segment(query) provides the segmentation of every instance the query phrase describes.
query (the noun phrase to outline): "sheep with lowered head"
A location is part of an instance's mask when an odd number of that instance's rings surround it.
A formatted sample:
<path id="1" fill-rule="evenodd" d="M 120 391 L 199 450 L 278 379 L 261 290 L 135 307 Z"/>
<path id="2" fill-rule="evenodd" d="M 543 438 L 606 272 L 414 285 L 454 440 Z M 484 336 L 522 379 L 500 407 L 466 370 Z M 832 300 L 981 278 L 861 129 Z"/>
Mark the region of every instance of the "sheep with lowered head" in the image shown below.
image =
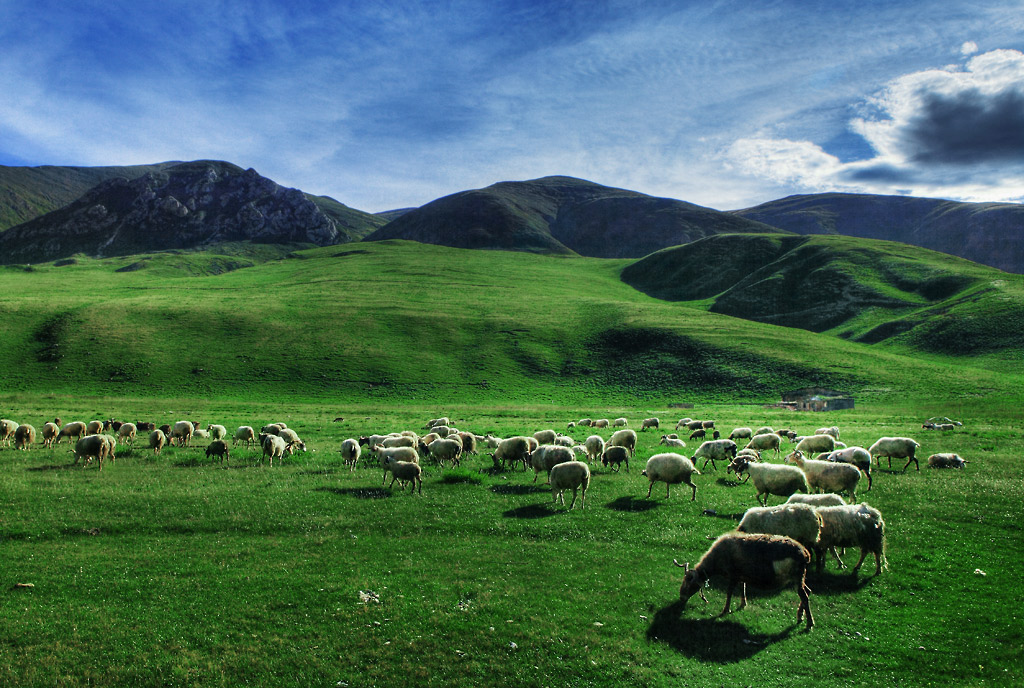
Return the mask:
<path id="1" fill-rule="evenodd" d="M 454 467 L 459 467 L 464 446 L 452 437 L 447 438 L 440 438 L 430 443 L 427 447 L 430 458 L 436 462 L 439 466 L 443 467 L 446 461 L 450 461 Z"/>
<path id="2" fill-rule="evenodd" d="M 660 420 L 656 417 L 652 417 L 650 418 L 646 418 L 642 420 L 641 431 L 645 431 L 649 428 L 653 428 L 658 429 L 660 426 Z"/>
<path id="3" fill-rule="evenodd" d="M 605 447 L 604 439 L 597 435 L 591 435 L 585 440 L 584 445 L 586 448 L 588 460 L 592 462 L 597 462 L 602 457 Z"/>
<path id="4" fill-rule="evenodd" d="M 553 502 L 560 499 L 564 507 L 564 491 L 570 488 L 573 492 L 573 497 L 569 509 L 573 509 L 579 489 L 580 493 L 581 510 L 585 509 L 585 497 L 590 481 L 590 470 L 586 463 L 578 461 L 569 461 L 552 466 L 549 476 L 549 482 L 552 488 Z"/>
<path id="5" fill-rule="evenodd" d="M 393 486 L 397 479 L 403 492 L 406 484 L 411 482 L 413 485 L 410 494 L 415 493 L 418 485 L 419 494 L 422 494 L 422 470 L 418 463 L 398 460 L 391 456 L 384 457 L 384 466 L 386 470 L 391 472 L 393 477 L 389 489 Z"/>
<path id="6" fill-rule="evenodd" d="M 609 419 L 598 419 L 593 421 L 592 427 L 599 428 L 605 428 L 609 427 L 610 423 Z"/>
<path id="7" fill-rule="evenodd" d="M 848 504 L 840 495 L 833 493 L 827 493 L 805 494 L 795 493 L 789 497 L 786 503 L 796 503 L 807 504 L 815 508 L 827 506 L 840 506 Z"/>
<path id="8" fill-rule="evenodd" d="M 914 439 L 903 437 L 882 437 L 869 447 L 868 451 L 874 457 L 880 467 L 880 458 L 884 456 L 888 458 L 888 465 L 891 469 L 891 458 L 908 458 L 903 470 L 905 473 L 912 460 L 918 471 L 920 467 L 915 455 L 916 449 L 921 446 Z"/>
<path id="9" fill-rule="evenodd" d="M 36 431 L 33 425 L 27 424 L 21 424 L 14 430 L 14 446 L 16 450 L 27 450 L 31 444 L 35 443 L 36 437 Z"/>
<path id="10" fill-rule="evenodd" d="M 620 417 L 615 419 L 612 423 L 612 427 L 626 427 L 628 424 L 628 420 L 624 417 Z"/>
<path id="11" fill-rule="evenodd" d="M 725 439 L 709 440 L 702 443 L 691 458 L 691 461 L 696 465 L 697 460 L 701 458 L 705 458 L 705 462 L 701 469 L 706 468 L 708 462 L 711 462 L 713 470 L 717 470 L 715 461 L 720 460 L 725 461 L 729 461 L 735 457 L 737 452 L 737 444 L 731 440 Z"/>
<path id="12" fill-rule="evenodd" d="M 661 438 L 659 445 L 664 445 L 669 448 L 685 448 L 686 442 L 682 440 L 677 437 L 673 438 L 666 435 Z"/>
<path id="13" fill-rule="evenodd" d="M 765 433 L 756 435 L 749 441 L 745 448 L 752 449 L 761 452 L 773 450 L 777 458 L 780 454 L 780 450 L 781 438 L 777 435 L 773 433 Z"/>
<path id="14" fill-rule="evenodd" d="M 550 482 L 550 473 L 554 466 L 563 463 L 576 460 L 570 448 L 550 444 L 548 445 L 542 445 L 532 452 L 530 459 L 530 464 L 533 468 L 535 472 L 534 482 L 536 482 L 540 472 L 544 471 L 548 473 Z"/>
<path id="15" fill-rule="evenodd" d="M 885 525 L 880 512 L 865 503 L 848 505 L 821 507 L 816 510 L 822 522 L 820 538 L 817 546 L 819 558 L 818 563 L 819 569 L 824 567 L 824 553 L 830 549 L 842 568 L 846 568 L 835 548 L 857 547 L 861 549 L 861 557 L 852 572 L 857 572 L 869 552 L 875 555 L 876 575 L 889 566 L 884 553 L 885 547 Z"/>
<path id="16" fill-rule="evenodd" d="M 749 439 L 753 437 L 753 430 L 749 427 L 736 427 L 732 431 L 727 438 L 731 440 L 742 439 Z"/>
<path id="17" fill-rule="evenodd" d="M 534 432 L 533 436 L 541 445 L 550 444 L 554 444 L 558 433 L 553 428 Z"/>
<path id="18" fill-rule="evenodd" d="M 279 433 L 279 436 L 287 443 L 293 446 L 293 448 L 297 448 L 304 452 L 308 451 L 307 450 L 305 443 L 302 441 L 294 430 L 289 428 L 282 428 Z"/>
<path id="19" fill-rule="evenodd" d="M 933 468 L 946 468 L 963 469 L 968 461 L 964 459 L 957 454 L 953 453 L 937 453 L 928 457 L 927 462 L 928 467 Z"/>
<path id="20" fill-rule="evenodd" d="M 134 423 L 127 422 L 122 424 L 121 424 L 117 431 L 117 434 L 121 441 L 133 445 L 137 434 L 137 429 Z"/>
<path id="21" fill-rule="evenodd" d="M 208 424 L 207 428 L 206 428 L 209 435 L 212 440 L 225 440 L 227 437 L 227 430 L 225 426 L 217 424 Z"/>
<path id="22" fill-rule="evenodd" d="M 385 471 L 383 476 L 382 485 L 386 480 L 388 470 L 386 460 L 391 457 L 397 461 L 413 462 L 418 463 L 419 459 L 419 454 L 415 449 L 408 447 L 399 447 L 387 448 L 380 445 L 373 445 L 370 449 L 379 461 L 381 466 Z"/>
<path id="23" fill-rule="evenodd" d="M 858 446 L 854 446 L 836 450 L 824 455 L 821 459 L 827 461 L 850 464 L 856 467 L 867 477 L 868 483 L 868 492 L 872 487 L 871 462 L 871 454 L 864 448 Z"/>
<path id="24" fill-rule="evenodd" d="M 226 458 L 230 466 L 230 454 L 228 446 L 223 439 L 215 439 L 206 447 L 206 457 L 209 458 L 216 455 L 220 460 L 222 464 Z"/>
<path id="25" fill-rule="evenodd" d="M 771 507 L 754 507 L 747 509 L 737 527 L 737 532 L 782 535 L 794 539 L 813 553 L 820 538 L 821 520 L 813 506 L 807 504 L 787 503 Z"/>
<path id="26" fill-rule="evenodd" d="M 251 426 L 240 426 L 235 432 L 233 439 L 232 446 L 236 445 L 240 442 L 245 442 L 246 446 L 254 446 L 256 442 L 256 434 L 254 430 Z"/>
<path id="27" fill-rule="evenodd" d="M 48 448 L 52 447 L 58 436 L 60 429 L 58 425 L 52 422 L 48 422 L 44 424 L 42 431 L 42 438 L 44 447 Z"/>
<path id="28" fill-rule="evenodd" d="M 500 441 L 494 451 L 490 456 L 494 464 L 495 468 L 503 468 L 507 465 L 511 466 L 514 470 L 517 464 L 522 464 L 525 470 L 529 460 L 530 450 L 528 438 L 521 436 L 514 436 Z"/>
<path id="29" fill-rule="evenodd" d="M 768 495 L 775 495 L 787 498 L 797 492 L 809 493 L 810 489 L 805 474 L 796 466 L 752 462 L 747 457 L 737 457 L 728 465 L 727 472 L 735 472 L 738 476 L 745 472 L 753 483 L 757 492 L 756 497 L 758 503 L 767 506 Z"/>
<path id="30" fill-rule="evenodd" d="M 84 422 L 78 421 L 70 422 L 61 427 L 56 441 L 59 445 L 61 439 L 66 437 L 70 440 L 76 440 L 86 435 L 87 426 Z"/>
<path id="31" fill-rule="evenodd" d="M 178 421 L 173 425 L 169 439 L 171 441 L 177 440 L 179 446 L 189 446 L 194 432 L 194 425 L 189 421 Z"/>
<path id="32" fill-rule="evenodd" d="M 357 440 L 353 438 L 348 438 L 342 442 L 340 451 L 343 460 L 343 464 L 350 467 L 350 470 L 354 470 L 357 464 L 361 454 L 361 448 Z"/>
<path id="33" fill-rule="evenodd" d="M 627 448 L 620 446 L 606 446 L 601 456 L 601 462 L 604 467 L 614 466 L 616 471 L 620 469 L 621 464 L 625 463 L 626 469 L 628 473 L 629 452 Z"/>
<path id="34" fill-rule="evenodd" d="M 697 487 L 692 481 L 692 474 L 701 474 L 696 469 L 691 461 L 685 457 L 674 453 L 661 453 L 653 456 L 648 460 L 645 468 L 641 475 L 647 477 L 650 482 L 648 495 L 650 499 L 655 482 L 666 482 L 666 498 L 669 497 L 671 484 L 688 484 L 692 489 L 691 501 L 695 500 Z"/>
<path id="35" fill-rule="evenodd" d="M 806 459 L 802 453 L 798 450 L 793 452 L 786 457 L 786 462 L 795 465 L 803 471 L 806 476 L 808 485 L 812 490 L 819 490 L 823 492 L 848 493 L 852 501 L 856 501 L 856 489 L 860 479 L 860 470 L 850 464 Z"/>
<path id="36" fill-rule="evenodd" d="M 676 424 L 674 429 L 677 430 L 683 428 L 688 428 L 688 424 L 691 422 L 692 418 L 684 418 L 679 420 Z"/>
<path id="37" fill-rule="evenodd" d="M 159 454 L 168 441 L 163 431 L 159 429 L 154 429 L 149 435 L 149 447 L 153 449 L 155 454 Z"/>
<path id="38" fill-rule="evenodd" d="M 76 442 L 74 452 L 74 463 L 78 464 L 79 459 L 83 459 L 83 467 L 93 459 L 97 460 L 98 469 L 102 471 L 102 464 L 104 459 L 108 456 L 110 449 L 110 445 L 102 435 L 92 434 L 81 438 Z"/>
<path id="39" fill-rule="evenodd" d="M 674 565 L 684 568 L 684 579 L 680 589 L 680 599 L 684 607 L 692 595 L 698 592 L 706 604 L 703 588 L 713 576 L 720 576 L 728 581 L 726 604 L 720 616 L 730 613 L 731 599 L 737 584 L 741 584 L 742 598 L 739 610 L 746 606 L 746 587 L 748 583 L 759 588 L 774 589 L 794 584 L 800 600 L 797 623 L 807 614 L 806 628 L 810 629 L 814 624 L 809 604 L 809 588 L 806 583 L 806 572 L 812 556 L 805 547 L 793 539 L 782 536 L 731 532 L 720 536 L 692 569 L 673 560 Z"/>
<path id="40" fill-rule="evenodd" d="M 637 440 L 637 434 L 633 429 L 621 429 L 613 433 L 606 446 L 620 446 L 624 447 L 628 450 L 631 457 L 635 456 L 635 451 Z"/>
<path id="41" fill-rule="evenodd" d="M 797 443 L 795 450 L 801 452 L 805 455 L 811 455 L 821 452 L 832 452 L 835 448 L 835 439 L 831 435 L 823 434 L 821 435 L 814 435 L 805 437 Z"/>

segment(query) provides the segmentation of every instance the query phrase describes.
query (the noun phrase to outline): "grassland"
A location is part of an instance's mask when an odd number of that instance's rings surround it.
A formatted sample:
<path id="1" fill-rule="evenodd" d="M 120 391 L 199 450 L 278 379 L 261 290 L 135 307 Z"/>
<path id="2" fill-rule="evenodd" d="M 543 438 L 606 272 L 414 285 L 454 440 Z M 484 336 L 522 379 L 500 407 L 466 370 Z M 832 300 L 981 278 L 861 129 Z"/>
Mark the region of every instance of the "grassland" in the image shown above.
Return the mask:
<path id="1" fill-rule="evenodd" d="M 311 449 L 269 469 L 252 450 L 237 449 L 228 468 L 207 461 L 201 447 L 168 449 L 160 456 L 127 448 L 101 470 L 73 466 L 67 449 L 0 450 L 0 685 L 295 685 L 799 685 L 826 680 L 852 685 L 1021 685 L 1020 565 L 1023 436 L 1020 350 L 1007 345 L 975 358 L 923 352 L 907 340 L 875 345 L 708 312 L 708 300 L 669 302 L 635 291 L 619 278 L 628 261 L 463 251 L 396 241 L 297 251 L 292 258 L 168 254 L 0 269 L 0 415 L 40 427 L 48 419 L 199 420 L 233 427 L 283 420 L 301 434 Z M 584 416 L 676 419 L 683 415 L 715 419 L 721 428 L 765 423 L 804 432 L 837 423 L 846 442 L 866 446 L 882 435 L 917 436 L 922 454 L 954 450 L 971 461 L 966 471 L 876 471 L 873 491 L 857 495 L 883 511 L 888 528 L 890 570 L 877 577 L 828 571 L 810 580 L 817 627 L 807 635 L 795 626 L 795 592 L 753 596 L 746 610 L 716 620 L 725 591 L 713 586 L 709 605 L 677 606 L 680 576 L 671 559 L 693 561 L 754 502 L 753 488 L 707 468 L 693 503 L 683 490 L 648 500 L 641 468 L 661 433 L 642 433 L 637 459 L 621 474 L 597 467 L 585 511 L 551 507 L 550 490 L 523 473 L 494 473 L 487 457 L 473 457 L 458 473 L 427 465 L 422 497 L 382 487 L 379 468 L 344 469 L 336 452 L 343 438 L 421 426 L 427 418 L 447 414 L 463 429 L 503 436 L 554 427 Z M 784 389 L 820 383 L 855 393 L 857 410 L 807 415 L 762 407 Z M 920 431 L 921 419 L 939 415 L 958 417 L 966 426 L 946 435 Z"/>

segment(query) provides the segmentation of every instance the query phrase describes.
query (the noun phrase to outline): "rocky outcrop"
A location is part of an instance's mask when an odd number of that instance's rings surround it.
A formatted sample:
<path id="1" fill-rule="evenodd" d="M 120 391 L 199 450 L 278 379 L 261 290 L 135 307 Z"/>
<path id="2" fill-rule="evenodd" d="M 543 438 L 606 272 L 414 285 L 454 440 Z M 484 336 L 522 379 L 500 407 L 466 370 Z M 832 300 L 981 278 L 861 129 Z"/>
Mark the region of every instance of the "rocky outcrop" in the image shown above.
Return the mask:
<path id="1" fill-rule="evenodd" d="M 282 187 L 251 169 L 245 170 L 226 162 L 189 162 L 133 179 L 117 178 L 104 181 L 67 206 L 0 233 L 0 262 L 8 263 L 48 261 L 79 253 L 96 256 L 124 255 L 156 250 L 199 247 L 220 242 L 247 241 L 266 243 L 306 243 L 323 246 L 347 240 L 330 217 L 300 191 Z"/>

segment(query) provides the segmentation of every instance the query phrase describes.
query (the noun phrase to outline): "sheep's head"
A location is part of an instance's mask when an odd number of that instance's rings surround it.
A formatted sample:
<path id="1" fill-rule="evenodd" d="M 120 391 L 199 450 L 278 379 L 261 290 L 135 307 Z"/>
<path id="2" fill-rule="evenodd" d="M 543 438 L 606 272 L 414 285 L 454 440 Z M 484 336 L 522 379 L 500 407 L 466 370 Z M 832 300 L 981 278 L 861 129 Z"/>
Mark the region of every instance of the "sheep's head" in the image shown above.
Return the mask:
<path id="1" fill-rule="evenodd" d="M 798 465 L 802 463 L 804 459 L 803 453 L 799 450 L 796 450 L 786 456 L 785 461 L 787 463 L 798 464 Z"/>
<path id="2" fill-rule="evenodd" d="M 741 455 L 734 458 L 727 467 L 727 473 L 734 472 L 738 475 L 747 470 L 749 463 L 748 459 L 745 455 Z"/>
<path id="3" fill-rule="evenodd" d="M 677 560 L 672 561 L 677 566 L 683 568 L 685 572 L 683 582 L 680 588 L 680 600 L 684 608 L 689 599 L 696 593 L 699 593 L 702 600 L 707 604 L 707 600 L 703 592 L 703 586 L 705 582 L 699 572 L 695 569 L 690 570 L 688 562 L 683 565 L 679 564 Z"/>

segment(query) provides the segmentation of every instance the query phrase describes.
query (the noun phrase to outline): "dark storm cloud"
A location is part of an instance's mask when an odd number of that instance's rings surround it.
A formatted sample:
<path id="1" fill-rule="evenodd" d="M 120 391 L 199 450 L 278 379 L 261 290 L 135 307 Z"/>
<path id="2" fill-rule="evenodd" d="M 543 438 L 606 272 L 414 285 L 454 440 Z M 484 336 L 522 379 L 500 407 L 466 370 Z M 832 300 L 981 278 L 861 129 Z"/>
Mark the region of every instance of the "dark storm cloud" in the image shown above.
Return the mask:
<path id="1" fill-rule="evenodd" d="M 1024 93 L 1016 89 L 993 95 L 986 95 L 974 89 L 950 95 L 931 94 L 924 97 L 920 113 L 908 123 L 905 133 L 905 141 L 912 160 L 919 163 L 932 164 L 972 164 L 1005 161 L 1024 161 Z"/>

